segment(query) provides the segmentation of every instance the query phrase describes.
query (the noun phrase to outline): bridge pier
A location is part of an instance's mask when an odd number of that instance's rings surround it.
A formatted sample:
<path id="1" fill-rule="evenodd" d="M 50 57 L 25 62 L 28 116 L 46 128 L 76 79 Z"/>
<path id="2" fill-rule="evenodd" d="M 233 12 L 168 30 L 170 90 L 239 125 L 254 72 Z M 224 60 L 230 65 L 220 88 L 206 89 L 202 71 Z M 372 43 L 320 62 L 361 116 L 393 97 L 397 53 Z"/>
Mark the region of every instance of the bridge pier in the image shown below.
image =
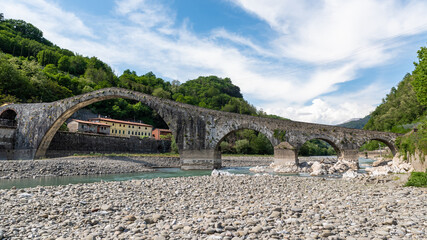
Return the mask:
<path id="1" fill-rule="evenodd" d="M 277 165 L 289 166 L 298 165 L 299 161 L 298 163 L 297 151 L 294 147 L 287 142 L 283 142 L 278 145 L 274 147 L 274 164 Z"/>
<path id="2" fill-rule="evenodd" d="M 220 151 L 213 149 L 203 149 L 201 150 L 181 150 L 180 154 L 181 164 L 181 169 L 186 170 L 205 170 L 218 169 L 222 167 L 221 160 L 221 155 Z"/>
<path id="3" fill-rule="evenodd" d="M 340 151 L 340 154 L 338 158 L 338 161 L 343 161 L 347 163 L 347 165 L 349 165 L 351 169 L 356 170 L 360 169 L 359 168 L 358 159 L 359 158 L 359 154 L 357 149 L 345 149 Z"/>

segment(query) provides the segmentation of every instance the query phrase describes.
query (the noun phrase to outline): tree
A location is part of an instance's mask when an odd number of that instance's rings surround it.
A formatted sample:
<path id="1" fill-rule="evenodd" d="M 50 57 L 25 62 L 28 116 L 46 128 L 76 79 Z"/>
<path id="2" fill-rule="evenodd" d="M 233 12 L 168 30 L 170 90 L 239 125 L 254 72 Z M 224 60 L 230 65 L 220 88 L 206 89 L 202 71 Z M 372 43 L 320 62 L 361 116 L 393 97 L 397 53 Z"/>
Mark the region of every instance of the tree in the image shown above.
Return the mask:
<path id="1" fill-rule="evenodd" d="M 17 97 L 21 99 L 26 100 L 32 95 L 30 83 L 28 78 L 4 57 L 0 55 L 0 85 L 1 93 L 5 95 L 9 95 Z"/>
<path id="2" fill-rule="evenodd" d="M 70 68 L 70 57 L 68 56 L 62 56 L 58 61 L 58 66 L 59 70 L 66 72 L 68 72 Z"/>
<path id="3" fill-rule="evenodd" d="M 166 91 L 161 88 L 157 88 L 153 91 L 152 95 L 158 97 L 168 99 L 172 98 L 171 97 L 171 93 Z"/>
<path id="4" fill-rule="evenodd" d="M 413 72 L 414 79 L 411 84 L 414 88 L 419 103 L 425 107 L 427 107 L 427 48 L 425 47 L 421 47 L 421 49 L 417 51 L 419 61 L 418 63 L 414 63 L 415 67 L 415 69 Z"/>
<path id="5" fill-rule="evenodd" d="M 241 154 L 245 154 L 249 153 L 250 149 L 250 144 L 248 140 L 247 139 L 244 139 L 236 141 L 235 145 L 236 151 L 236 152 Z"/>
<path id="6" fill-rule="evenodd" d="M 71 74 L 80 75 L 84 74 L 86 69 L 87 63 L 86 59 L 83 57 L 79 55 L 75 56 L 70 57 L 70 64 L 69 71 Z"/>

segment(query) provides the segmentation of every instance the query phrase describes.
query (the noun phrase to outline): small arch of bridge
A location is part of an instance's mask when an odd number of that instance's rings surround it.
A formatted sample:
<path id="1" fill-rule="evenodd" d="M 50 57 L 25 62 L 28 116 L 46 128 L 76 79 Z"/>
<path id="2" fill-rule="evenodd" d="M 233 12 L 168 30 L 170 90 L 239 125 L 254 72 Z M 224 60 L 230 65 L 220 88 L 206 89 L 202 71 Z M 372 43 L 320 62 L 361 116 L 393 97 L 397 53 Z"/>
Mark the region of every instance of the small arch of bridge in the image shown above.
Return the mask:
<path id="1" fill-rule="evenodd" d="M 226 133 L 223 134 L 215 144 L 215 150 L 219 151 L 220 149 L 220 144 L 227 136 L 240 130 L 246 130 L 244 129 L 252 130 L 264 135 L 269 141 L 273 148 L 280 143 L 277 139 L 273 137 L 273 133 L 267 129 L 257 124 L 254 124 L 244 123 L 242 124 L 233 126 L 231 129 L 227 129 Z"/>
<path id="2" fill-rule="evenodd" d="M 342 150 L 341 149 L 339 146 L 339 143 L 338 143 L 332 138 L 328 136 L 315 136 L 311 137 L 308 137 L 306 141 L 301 144 L 298 144 L 297 148 L 296 146 L 296 153 L 298 154 L 303 145 L 307 142 L 313 140 L 321 140 L 327 143 L 332 146 L 332 147 L 335 151 L 337 155 L 337 157 L 340 157 L 341 155 Z"/>
<path id="3" fill-rule="evenodd" d="M 364 138 L 363 141 L 360 142 L 359 147 L 359 149 L 363 145 L 369 141 L 375 140 L 383 143 L 389 148 L 393 156 L 395 156 L 397 152 L 397 147 L 388 139 L 377 137 L 372 137 L 370 138 Z"/>
<path id="4" fill-rule="evenodd" d="M 326 142 L 333 147 L 338 157 L 341 155 L 342 151 L 342 145 L 339 141 L 339 140 L 333 138 L 333 137 L 326 135 L 320 134 L 316 134 L 314 135 L 310 135 L 301 137 L 299 141 L 293 144 L 296 149 L 297 153 L 298 153 L 302 146 L 307 142 L 311 140 L 315 140 L 316 139 L 321 140 Z"/>
<path id="5" fill-rule="evenodd" d="M 17 117 L 18 115 L 16 111 L 10 108 L 7 108 L 1 112 L 0 115 L 0 124 L 5 126 L 16 127 L 17 125 Z"/>

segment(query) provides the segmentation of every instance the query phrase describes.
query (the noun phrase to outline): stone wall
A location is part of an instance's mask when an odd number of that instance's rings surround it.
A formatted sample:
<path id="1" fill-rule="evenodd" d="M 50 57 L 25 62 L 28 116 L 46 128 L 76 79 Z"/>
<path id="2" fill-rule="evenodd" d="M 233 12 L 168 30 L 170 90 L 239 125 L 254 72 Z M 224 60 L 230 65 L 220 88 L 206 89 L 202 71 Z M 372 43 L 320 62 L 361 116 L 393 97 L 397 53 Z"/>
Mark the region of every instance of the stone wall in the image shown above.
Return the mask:
<path id="1" fill-rule="evenodd" d="M 12 158 L 13 152 L 12 150 L 13 148 L 15 129 L 14 127 L 9 127 L 1 126 L 0 129 L 0 160 L 4 160 Z"/>
<path id="2" fill-rule="evenodd" d="M 421 172 L 426 172 L 427 170 L 427 155 L 423 155 L 419 149 L 416 149 L 415 154 L 413 155 L 408 153 L 407 159 L 409 163 L 410 162 L 414 169 L 414 171 Z M 422 159 L 423 158 L 425 159 Z"/>
<path id="3" fill-rule="evenodd" d="M 52 141 L 48 149 L 46 156 L 49 157 L 54 157 L 69 156 L 75 154 L 102 153 L 159 153 L 170 152 L 171 141 L 167 140 L 158 140 L 147 138 L 142 139 L 135 137 L 128 138 L 93 134 L 81 133 L 61 132 L 57 132 Z"/>

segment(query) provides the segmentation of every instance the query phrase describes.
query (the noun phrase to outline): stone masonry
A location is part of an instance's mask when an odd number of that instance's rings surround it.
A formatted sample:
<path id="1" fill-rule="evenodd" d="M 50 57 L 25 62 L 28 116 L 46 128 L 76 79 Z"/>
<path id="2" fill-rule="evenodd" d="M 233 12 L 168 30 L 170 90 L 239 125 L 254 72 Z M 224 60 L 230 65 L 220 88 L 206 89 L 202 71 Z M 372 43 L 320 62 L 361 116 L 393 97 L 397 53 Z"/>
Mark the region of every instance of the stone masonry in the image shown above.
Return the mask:
<path id="1" fill-rule="evenodd" d="M 0 151 L 8 151 L 8 158 L 19 159 L 29 159 L 40 158 L 44 156 L 55 134 L 63 123 L 74 113 L 78 110 L 93 103 L 109 99 L 120 98 L 130 99 L 142 102 L 157 112 L 168 125 L 174 136 L 178 146 L 183 169 L 212 169 L 221 167 L 221 157 L 219 146 L 223 138 L 232 132 L 242 129 L 252 129 L 265 135 L 275 147 L 275 162 L 287 164 L 297 163 L 297 152 L 306 141 L 313 139 L 321 139 L 332 145 L 338 153 L 338 158 L 357 163 L 358 155 L 358 150 L 367 140 L 377 140 L 385 143 L 395 155 L 396 151 L 395 140 L 398 135 L 393 133 L 352 129 L 333 126 L 259 117 L 216 111 L 160 98 L 134 91 L 118 88 L 104 88 L 96 91 L 49 103 L 21 104 L 13 104 L 0 107 L 0 120 L 4 112 L 15 111 L 17 124 L 13 137 L 14 142 L 11 148 L 6 150 L 0 146 Z M 278 145 L 284 142 L 288 143 Z"/>

